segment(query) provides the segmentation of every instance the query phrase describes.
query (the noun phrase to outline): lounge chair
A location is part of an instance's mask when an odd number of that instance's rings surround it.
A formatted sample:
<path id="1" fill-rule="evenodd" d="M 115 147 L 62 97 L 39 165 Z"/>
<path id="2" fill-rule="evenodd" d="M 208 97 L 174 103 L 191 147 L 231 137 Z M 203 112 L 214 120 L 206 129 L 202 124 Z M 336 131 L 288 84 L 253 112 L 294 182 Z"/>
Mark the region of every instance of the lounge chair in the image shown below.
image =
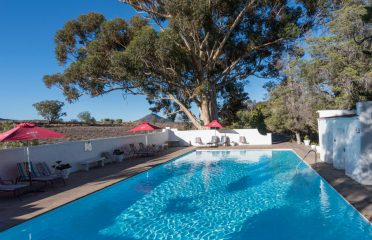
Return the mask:
<path id="1" fill-rule="evenodd" d="M 121 160 L 117 160 L 114 155 L 109 153 L 110 152 L 104 152 L 101 154 L 102 155 L 100 156 L 105 158 L 105 164 L 108 163 L 117 162 L 115 161 L 119 161 Z"/>
<path id="2" fill-rule="evenodd" d="M 221 146 L 228 146 L 230 142 L 230 141 L 229 137 L 225 136 L 222 136 L 221 138 L 221 142 L 218 144 Z"/>
<path id="3" fill-rule="evenodd" d="M 211 142 L 209 142 L 206 144 L 210 147 L 218 147 L 219 143 L 219 138 L 216 136 L 212 136 Z"/>
<path id="4" fill-rule="evenodd" d="M 246 140 L 245 136 L 240 136 L 239 139 L 239 144 L 242 145 L 248 145 L 249 144 Z"/>
<path id="5" fill-rule="evenodd" d="M 143 148 L 144 147 L 143 143 L 138 144 L 140 145 L 140 149 L 137 149 L 134 144 L 129 144 L 130 148 L 132 152 L 135 156 L 153 156 L 154 154 L 154 152 L 149 152 L 151 151 L 146 150 L 146 148 Z M 141 144 L 143 145 L 142 149 L 141 151 Z"/>
<path id="6" fill-rule="evenodd" d="M 153 145 L 151 145 L 148 147 L 150 151 L 155 152 L 153 153 L 158 153 L 162 151 L 163 150 L 163 146 L 161 145 L 151 144 Z"/>
<path id="7" fill-rule="evenodd" d="M 155 149 L 151 148 L 150 146 L 146 146 L 142 143 L 140 141 L 139 146 L 139 152 L 141 153 L 153 155 L 156 153 Z"/>
<path id="8" fill-rule="evenodd" d="M 196 137 L 195 140 L 195 145 L 198 146 L 205 146 L 205 145 L 202 141 L 200 137 Z"/>
<path id="9" fill-rule="evenodd" d="M 62 176 L 58 176 L 52 173 L 50 169 L 46 163 L 44 162 L 40 162 L 35 164 L 35 165 L 31 162 L 30 161 L 31 170 L 29 175 L 29 163 L 27 162 L 19 162 L 21 163 L 17 163 L 17 168 L 20 175 L 17 179 L 17 182 L 31 181 L 38 182 L 50 183 L 53 188 L 55 180 L 56 181 L 62 181 L 65 186 L 65 181 Z"/>
<path id="10" fill-rule="evenodd" d="M 18 193 L 23 190 L 24 190 L 30 186 L 27 184 L 13 184 L 15 183 L 11 180 L 5 180 L 0 178 L 0 192 L 12 192 L 15 197 L 17 196 L 17 192 Z"/>
<path id="11" fill-rule="evenodd" d="M 144 152 L 148 151 L 148 147 L 146 146 L 141 142 L 139 144 L 139 151 L 144 151 Z"/>
<path id="12" fill-rule="evenodd" d="M 124 146 L 120 148 L 123 152 L 124 154 L 124 159 L 127 159 L 135 156 L 134 150 L 133 152 L 129 146 L 129 150 L 126 146 Z"/>

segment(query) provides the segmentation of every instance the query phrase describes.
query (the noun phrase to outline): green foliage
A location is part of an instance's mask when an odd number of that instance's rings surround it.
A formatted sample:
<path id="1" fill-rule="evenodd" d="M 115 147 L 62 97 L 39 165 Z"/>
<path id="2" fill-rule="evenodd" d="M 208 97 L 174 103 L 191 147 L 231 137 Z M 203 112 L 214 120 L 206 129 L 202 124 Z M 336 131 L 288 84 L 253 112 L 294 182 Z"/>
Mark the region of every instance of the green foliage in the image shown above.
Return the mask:
<path id="1" fill-rule="evenodd" d="M 116 119 L 115 122 L 117 124 L 122 124 L 123 122 L 123 120 L 121 119 Z"/>
<path id="2" fill-rule="evenodd" d="M 302 61 L 297 57 L 287 59 L 288 62 L 285 71 L 283 72 L 284 80 L 275 86 L 271 86 L 267 103 L 267 107 L 265 111 L 266 118 L 265 121 L 268 129 L 273 132 L 288 133 L 296 134 L 297 142 L 301 142 L 300 137 L 302 133 L 309 133 L 317 131 L 316 115 L 316 111 L 322 108 L 326 110 L 326 105 L 332 101 L 329 97 L 328 93 L 323 91 L 322 86 L 318 84 L 315 84 L 312 78 L 308 78 L 309 67 L 306 62 Z"/>
<path id="3" fill-rule="evenodd" d="M 257 128 L 260 133 L 264 134 L 267 132 L 267 128 L 265 122 L 265 117 L 264 113 L 266 108 L 266 104 L 262 102 L 263 103 L 252 103 L 249 105 L 247 110 L 241 110 L 237 112 L 237 118 L 238 120 L 233 123 L 232 127 L 235 128 Z"/>
<path id="4" fill-rule="evenodd" d="M 347 1 L 339 10 L 335 11 L 328 25 L 328 32 L 325 36 L 309 39 L 311 50 L 312 61 L 308 64 L 317 70 L 309 73 L 307 77 L 317 79 L 318 83 L 323 84 L 329 87 L 330 94 L 334 96 L 335 103 L 334 108 L 345 108 L 350 109 L 354 107 L 356 102 L 361 101 L 372 100 L 372 63 L 371 59 L 372 49 L 372 30 L 365 17 L 367 16 L 367 5 L 361 1 Z"/>
<path id="5" fill-rule="evenodd" d="M 237 114 L 238 112 L 246 107 L 246 103 L 249 99 L 248 94 L 244 92 L 244 85 L 242 84 L 226 84 L 221 92 L 221 97 L 223 100 L 221 105 L 219 109 L 219 116 L 223 125 L 230 125 L 235 122 L 239 121 L 239 117 L 240 118 Z"/>
<path id="6" fill-rule="evenodd" d="M 205 123 L 217 118 L 218 111 L 217 106 L 226 86 L 242 84 L 249 76 L 256 75 L 267 77 L 273 77 L 278 75 L 276 64 L 283 52 L 292 47 L 295 40 L 312 27 L 314 15 L 320 16 L 322 11 L 327 10 L 331 1 L 295 1 L 248 1 L 244 0 L 230 1 L 185 0 L 162 1 L 123 1 L 142 13 L 160 28 L 160 32 L 151 27 L 144 18 L 137 16 L 129 21 L 121 19 L 106 20 L 101 14 L 93 13 L 79 16 L 76 20 L 71 20 L 55 35 L 56 58 L 65 68 L 64 72 L 45 76 L 44 81 L 48 87 L 57 86 L 61 88 L 69 101 L 77 100 L 83 94 L 98 96 L 118 89 L 127 94 L 145 94 L 148 100 L 153 106 L 152 111 L 163 111 L 167 115 L 180 114 L 186 116 L 199 128 Z M 192 105 L 196 105 L 200 115 L 192 112 Z"/>
<path id="7" fill-rule="evenodd" d="M 308 40 L 311 56 L 310 60 L 300 60 L 301 50 L 297 49 L 292 58 L 287 59 L 287 65 L 283 74 L 284 80 L 277 85 L 268 84 L 269 96 L 267 106 L 265 123 L 270 131 L 281 132 L 287 132 L 295 134 L 299 143 L 301 134 L 309 135 L 312 141 L 317 130 L 316 111 L 321 109 L 340 108 L 353 108 L 357 101 L 372 100 L 372 83 L 371 58 L 368 53 L 371 49 L 371 29 L 368 29 L 366 20 L 367 10 L 365 3 L 357 1 L 345 1 L 332 15 L 327 27 L 327 32 L 321 36 L 313 38 Z"/>
<path id="8" fill-rule="evenodd" d="M 80 121 L 88 124 L 93 123 L 95 123 L 95 118 L 91 116 L 91 113 L 87 111 L 82 111 L 84 112 L 79 113 L 77 116 Z"/>
<path id="9" fill-rule="evenodd" d="M 105 118 L 100 121 L 104 124 L 112 125 L 110 124 L 112 124 L 116 121 L 114 120 L 109 118 Z"/>
<path id="10" fill-rule="evenodd" d="M 61 111 L 64 105 L 64 103 L 56 100 L 46 100 L 33 104 L 34 108 L 37 110 L 38 114 L 48 121 L 50 123 L 54 123 L 60 121 L 63 116 L 66 116 L 66 113 Z"/>

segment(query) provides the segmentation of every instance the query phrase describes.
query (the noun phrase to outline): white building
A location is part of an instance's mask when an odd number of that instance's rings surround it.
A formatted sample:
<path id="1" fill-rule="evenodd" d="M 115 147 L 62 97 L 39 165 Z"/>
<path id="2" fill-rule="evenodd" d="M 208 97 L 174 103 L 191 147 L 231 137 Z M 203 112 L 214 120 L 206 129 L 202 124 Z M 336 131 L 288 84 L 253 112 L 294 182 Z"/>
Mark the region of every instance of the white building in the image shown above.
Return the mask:
<path id="1" fill-rule="evenodd" d="M 357 103 L 356 110 L 324 110 L 318 111 L 319 115 L 318 122 L 319 135 L 320 153 L 320 159 L 328 163 L 333 164 L 334 168 L 345 170 L 346 174 L 361 184 L 372 185 L 372 101 L 367 102 L 361 102 Z"/>

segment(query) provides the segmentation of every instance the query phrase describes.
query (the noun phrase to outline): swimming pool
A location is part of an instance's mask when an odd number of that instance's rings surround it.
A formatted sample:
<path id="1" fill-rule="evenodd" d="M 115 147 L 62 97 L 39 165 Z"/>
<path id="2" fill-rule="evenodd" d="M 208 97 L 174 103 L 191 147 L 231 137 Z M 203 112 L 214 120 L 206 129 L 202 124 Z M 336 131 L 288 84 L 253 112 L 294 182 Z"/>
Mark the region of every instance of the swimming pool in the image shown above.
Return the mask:
<path id="1" fill-rule="evenodd" d="M 34 240 L 45 239 L 52 240 L 139 239 L 266 239 L 318 239 L 357 240 L 372 239 L 372 226 L 315 172 L 310 168 L 292 151 L 264 150 L 255 151 L 249 150 L 219 151 L 195 151 L 107 188 L 68 204 L 0 233 L 0 240 Z"/>

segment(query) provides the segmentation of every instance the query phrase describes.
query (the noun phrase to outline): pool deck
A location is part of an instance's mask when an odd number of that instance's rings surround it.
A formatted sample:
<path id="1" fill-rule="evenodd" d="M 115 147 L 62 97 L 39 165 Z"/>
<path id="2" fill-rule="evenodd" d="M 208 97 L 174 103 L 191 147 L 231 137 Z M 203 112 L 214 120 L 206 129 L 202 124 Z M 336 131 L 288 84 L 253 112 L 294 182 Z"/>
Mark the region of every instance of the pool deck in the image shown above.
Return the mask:
<path id="1" fill-rule="evenodd" d="M 4 230 L 27 220 L 82 197 L 149 169 L 195 149 L 195 147 L 189 147 L 187 148 L 172 148 L 167 150 L 155 157 L 137 158 L 126 160 L 120 163 L 116 163 L 108 165 L 103 168 L 94 168 L 87 172 L 80 172 L 72 173 L 67 181 L 66 186 L 56 184 L 55 188 L 47 187 L 44 192 L 29 193 L 21 195 L 21 199 L 14 198 L 11 194 L 0 193 L 0 231 Z M 314 163 L 315 159 L 313 153 L 305 160 L 346 199 L 368 219 L 372 222 L 372 186 L 363 186 L 346 176 L 342 171 L 334 169 L 331 165 L 324 163 Z M 267 146 L 251 146 L 221 147 L 217 149 L 293 149 L 299 156 L 303 157 L 310 148 L 292 143 L 286 142 Z"/>

